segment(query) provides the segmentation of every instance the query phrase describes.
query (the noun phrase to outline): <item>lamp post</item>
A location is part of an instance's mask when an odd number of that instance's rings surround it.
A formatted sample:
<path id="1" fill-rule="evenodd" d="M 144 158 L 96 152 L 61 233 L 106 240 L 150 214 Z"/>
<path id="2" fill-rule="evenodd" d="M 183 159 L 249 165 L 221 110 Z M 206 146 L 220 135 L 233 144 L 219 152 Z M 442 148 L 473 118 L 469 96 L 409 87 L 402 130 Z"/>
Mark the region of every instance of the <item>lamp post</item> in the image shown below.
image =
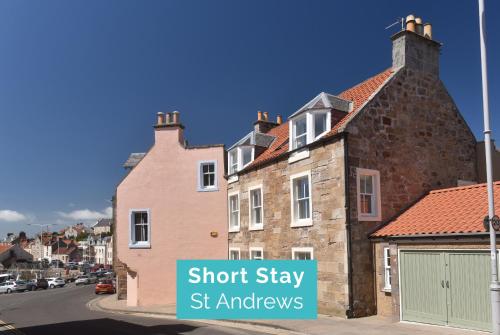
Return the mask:
<path id="1" fill-rule="evenodd" d="M 495 215 L 493 182 L 492 171 L 491 146 L 491 132 L 489 118 L 488 84 L 487 71 L 486 38 L 484 0 L 478 0 L 479 8 L 480 39 L 481 59 L 482 81 L 483 114 L 484 120 L 485 151 L 486 161 L 487 186 L 488 196 L 488 212 L 491 255 L 491 282 L 490 286 L 492 317 L 492 335 L 500 335 L 500 285 L 498 281 L 498 264 L 496 246 L 496 227 L 498 230 L 498 226 L 493 224 Z"/>

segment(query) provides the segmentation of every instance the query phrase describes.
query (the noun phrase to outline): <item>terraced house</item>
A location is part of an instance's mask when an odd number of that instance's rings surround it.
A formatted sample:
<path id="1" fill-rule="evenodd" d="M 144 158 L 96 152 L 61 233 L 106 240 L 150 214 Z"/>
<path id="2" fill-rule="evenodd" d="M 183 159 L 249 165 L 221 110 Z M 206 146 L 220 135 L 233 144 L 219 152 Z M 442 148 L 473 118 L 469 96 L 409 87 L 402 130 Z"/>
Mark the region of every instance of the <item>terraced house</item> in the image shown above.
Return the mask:
<path id="1" fill-rule="evenodd" d="M 336 94 L 321 93 L 291 114 L 285 123 L 280 116 L 272 122 L 267 113 L 259 113 L 253 130 L 228 150 L 228 198 L 229 258 L 237 259 L 318 259 L 318 312 L 357 318 L 376 313 L 378 287 L 375 283 L 373 250 L 368 236 L 382 223 L 388 221 L 432 189 L 452 187 L 477 180 L 476 155 L 476 140 L 439 77 L 439 57 L 441 45 L 432 38 L 431 27 L 409 19 L 405 29 L 392 36 L 392 66 L 355 86 Z"/>

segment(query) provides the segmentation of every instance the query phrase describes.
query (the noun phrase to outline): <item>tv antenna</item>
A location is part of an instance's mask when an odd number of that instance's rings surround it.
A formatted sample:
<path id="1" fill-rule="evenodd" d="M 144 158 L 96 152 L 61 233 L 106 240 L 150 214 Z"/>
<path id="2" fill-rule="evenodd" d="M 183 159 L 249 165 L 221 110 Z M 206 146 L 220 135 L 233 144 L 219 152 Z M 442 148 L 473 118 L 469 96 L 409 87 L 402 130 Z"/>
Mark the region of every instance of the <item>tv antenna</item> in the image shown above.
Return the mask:
<path id="1" fill-rule="evenodd" d="M 398 17 L 400 18 L 397 18 L 395 22 L 386 27 L 385 26 L 385 30 L 386 30 L 398 24 L 401 24 L 401 30 L 404 30 L 404 18 L 402 17 Z"/>

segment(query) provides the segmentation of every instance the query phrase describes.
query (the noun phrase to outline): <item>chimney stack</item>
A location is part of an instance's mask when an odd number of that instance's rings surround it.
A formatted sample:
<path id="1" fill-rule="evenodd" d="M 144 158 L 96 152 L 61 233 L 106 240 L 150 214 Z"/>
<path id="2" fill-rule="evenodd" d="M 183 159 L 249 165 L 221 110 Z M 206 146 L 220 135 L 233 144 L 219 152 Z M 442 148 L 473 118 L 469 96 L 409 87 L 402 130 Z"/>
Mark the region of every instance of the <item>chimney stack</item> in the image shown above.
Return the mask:
<path id="1" fill-rule="evenodd" d="M 257 120 L 254 124 L 254 131 L 258 133 L 266 133 L 273 128 L 280 124 L 280 123 L 276 122 L 276 123 L 269 121 L 269 114 L 268 112 L 264 112 L 258 111 L 257 114 Z M 282 117 L 278 116 L 277 120 L 278 120 Z"/>
<path id="2" fill-rule="evenodd" d="M 429 73 L 439 77 L 439 57 L 441 44 L 432 39 L 432 27 L 430 23 L 422 24 L 422 18 L 411 15 L 406 16 L 406 29 L 400 31 L 391 37 L 393 44 L 392 54 L 393 64 L 393 69 L 397 69 L 403 67 L 417 71 Z"/>

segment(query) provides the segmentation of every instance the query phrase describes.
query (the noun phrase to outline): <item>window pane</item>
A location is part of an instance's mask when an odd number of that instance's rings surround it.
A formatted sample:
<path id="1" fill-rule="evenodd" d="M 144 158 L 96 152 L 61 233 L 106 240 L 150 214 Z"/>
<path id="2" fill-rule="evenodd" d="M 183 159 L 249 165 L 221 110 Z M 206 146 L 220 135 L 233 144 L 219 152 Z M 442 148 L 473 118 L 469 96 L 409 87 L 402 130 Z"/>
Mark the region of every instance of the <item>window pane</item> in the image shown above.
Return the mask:
<path id="1" fill-rule="evenodd" d="M 314 122 L 315 132 L 315 136 L 317 136 L 319 135 L 327 130 L 327 124 L 326 126 L 327 118 L 327 114 L 325 113 L 317 113 L 315 114 L 314 115 Z"/>
<path id="2" fill-rule="evenodd" d="M 203 185 L 201 186 L 206 187 L 211 185 L 210 182 L 210 175 L 206 174 L 204 174 L 203 177 Z"/>
<path id="3" fill-rule="evenodd" d="M 371 176 L 365 176 L 365 193 L 372 194 L 373 194 L 373 177 Z"/>
<path id="4" fill-rule="evenodd" d="M 237 153 L 237 149 L 233 149 L 230 153 L 229 155 L 229 159 L 230 169 L 229 173 L 234 173 L 237 171 L 238 165 Z"/>
<path id="5" fill-rule="evenodd" d="M 372 197 L 371 195 L 361 194 L 360 197 L 360 199 L 361 213 L 366 214 L 371 214 L 372 212 Z"/>
<path id="6" fill-rule="evenodd" d="M 307 199 L 302 199 L 304 200 L 299 200 L 298 205 L 298 219 L 305 219 L 309 218 L 309 200 Z"/>
<path id="7" fill-rule="evenodd" d="M 209 175 L 209 179 L 208 186 L 215 186 L 215 174 L 213 173 Z"/>
<path id="8" fill-rule="evenodd" d="M 294 259 L 297 260 L 310 260 L 312 259 L 311 254 L 310 252 L 306 251 L 296 251 L 294 254 Z"/>
<path id="9" fill-rule="evenodd" d="M 254 208 L 253 213 L 253 215 L 252 220 L 254 224 L 261 224 L 262 222 L 261 212 L 261 208 Z"/>
<path id="10" fill-rule="evenodd" d="M 298 119 L 295 123 L 295 134 L 297 137 L 301 135 L 301 134 L 305 134 L 307 130 L 307 124 L 305 116 L 304 118 Z"/>
<path id="11" fill-rule="evenodd" d="M 252 148 L 250 147 L 245 147 L 241 149 L 242 151 L 242 156 L 243 166 L 244 166 L 251 162 L 252 158 Z"/>
<path id="12" fill-rule="evenodd" d="M 239 252 L 236 250 L 231 250 L 230 255 L 230 259 L 233 260 L 238 260 L 239 258 Z"/>

